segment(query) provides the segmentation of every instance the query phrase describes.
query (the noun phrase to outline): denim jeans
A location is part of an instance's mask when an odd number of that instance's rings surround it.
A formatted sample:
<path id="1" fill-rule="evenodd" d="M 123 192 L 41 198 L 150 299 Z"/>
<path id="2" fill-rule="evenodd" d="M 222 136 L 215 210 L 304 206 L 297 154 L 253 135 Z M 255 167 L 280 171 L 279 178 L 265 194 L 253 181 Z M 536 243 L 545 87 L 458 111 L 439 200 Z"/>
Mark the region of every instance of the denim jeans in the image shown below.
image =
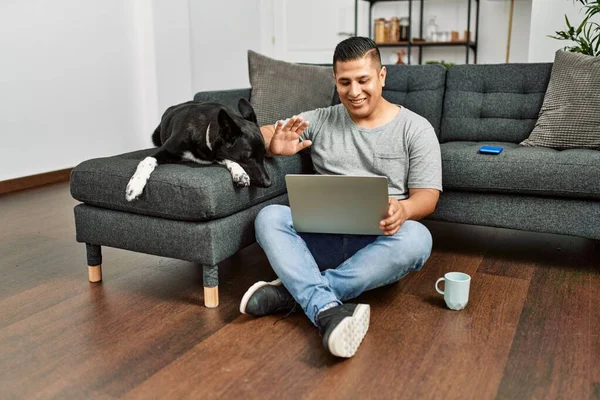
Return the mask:
<path id="1" fill-rule="evenodd" d="M 398 281 L 411 271 L 420 270 L 431 253 L 432 237 L 427 228 L 419 222 L 409 220 L 403 223 L 398 232 L 392 236 L 351 235 L 304 233 L 297 233 L 293 226 L 290 207 L 272 204 L 261 210 L 255 221 L 256 235 L 257 241 L 265 252 L 272 268 L 312 322 L 316 324 L 316 316 L 321 309 L 330 304 L 338 304 L 358 296 L 365 291 Z"/>

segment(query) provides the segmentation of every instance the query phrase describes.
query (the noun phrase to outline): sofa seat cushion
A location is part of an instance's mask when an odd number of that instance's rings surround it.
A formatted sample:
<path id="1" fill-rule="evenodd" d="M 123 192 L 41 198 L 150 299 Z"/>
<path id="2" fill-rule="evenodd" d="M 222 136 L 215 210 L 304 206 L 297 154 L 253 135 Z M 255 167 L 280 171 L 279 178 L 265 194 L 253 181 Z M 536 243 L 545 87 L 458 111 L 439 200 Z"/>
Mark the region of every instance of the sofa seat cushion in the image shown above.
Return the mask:
<path id="1" fill-rule="evenodd" d="M 219 164 L 203 165 L 193 163 L 167 164 L 157 166 L 150 178 L 141 196 L 136 200 L 129 202 L 125 200 L 125 189 L 139 162 L 156 151 L 154 148 L 110 157 L 93 159 L 81 163 L 72 171 L 70 182 L 71 194 L 76 200 L 99 207 L 170 219 L 186 221 L 207 221 L 227 216 L 285 193 L 285 175 L 289 173 L 303 173 L 313 171 L 309 156 L 305 154 L 286 157 L 275 157 L 267 159 L 267 167 L 272 183 L 270 188 L 246 187 L 236 187 L 228 170 Z"/>
<path id="2" fill-rule="evenodd" d="M 444 190 L 482 191 L 489 192 L 600 199 L 600 151 L 581 149 L 573 149 L 560 151 L 548 148 L 534 148 L 506 142 L 482 142 L 457 141 L 444 143 L 441 147 Z M 487 155 L 478 153 L 478 149 L 483 145 L 503 146 L 504 150 L 498 155 Z"/>

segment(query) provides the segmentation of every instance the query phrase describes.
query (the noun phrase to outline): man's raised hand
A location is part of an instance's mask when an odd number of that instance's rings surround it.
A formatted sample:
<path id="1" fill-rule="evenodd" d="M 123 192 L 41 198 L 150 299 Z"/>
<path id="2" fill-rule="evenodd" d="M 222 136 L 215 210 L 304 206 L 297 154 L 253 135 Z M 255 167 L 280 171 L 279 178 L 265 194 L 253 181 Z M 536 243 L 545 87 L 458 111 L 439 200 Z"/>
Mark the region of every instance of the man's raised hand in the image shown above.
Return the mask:
<path id="1" fill-rule="evenodd" d="M 309 123 L 298 116 L 294 116 L 285 122 L 279 120 L 275 126 L 275 131 L 271 139 L 269 147 L 269 152 L 274 155 L 292 155 L 308 147 L 313 143 L 309 140 L 299 141 L 300 136 L 308 126 Z"/>

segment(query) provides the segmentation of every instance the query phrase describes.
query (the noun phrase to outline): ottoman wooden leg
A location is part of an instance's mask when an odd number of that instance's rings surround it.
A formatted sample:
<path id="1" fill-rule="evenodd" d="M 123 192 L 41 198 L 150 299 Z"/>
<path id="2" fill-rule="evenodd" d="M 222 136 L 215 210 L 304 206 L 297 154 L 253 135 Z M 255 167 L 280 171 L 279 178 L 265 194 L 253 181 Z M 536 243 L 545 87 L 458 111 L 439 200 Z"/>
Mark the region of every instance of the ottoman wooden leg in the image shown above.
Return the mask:
<path id="1" fill-rule="evenodd" d="M 219 305 L 218 282 L 218 265 L 208 266 L 210 265 L 203 265 L 203 274 L 204 296 L 204 303 L 207 308 L 215 308 Z"/>
<path id="2" fill-rule="evenodd" d="M 88 267 L 88 274 L 90 282 L 98 282 L 102 281 L 102 261 L 101 246 L 86 243 L 86 248 Z"/>

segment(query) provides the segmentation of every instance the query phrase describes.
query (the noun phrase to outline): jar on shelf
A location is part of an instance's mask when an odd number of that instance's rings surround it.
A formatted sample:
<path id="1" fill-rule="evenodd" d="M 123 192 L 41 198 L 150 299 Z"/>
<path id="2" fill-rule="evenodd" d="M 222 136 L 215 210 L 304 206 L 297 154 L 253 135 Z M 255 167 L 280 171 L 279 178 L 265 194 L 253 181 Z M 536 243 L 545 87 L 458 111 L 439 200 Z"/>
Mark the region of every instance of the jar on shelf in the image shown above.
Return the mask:
<path id="1" fill-rule="evenodd" d="M 408 41 L 409 39 L 410 25 L 410 21 L 408 17 L 404 17 L 399 20 L 400 28 L 399 40 L 402 41 Z"/>
<path id="2" fill-rule="evenodd" d="M 385 43 L 390 42 L 390 32 L 391 24 L 389 20 L 384 20 L 385 22 L 385 30 L 384 41 Z"/>
<path id="3" fill-rule="evenodd" d="M 400 19 L 397 17 L 392 17 L 390 21 L 390 25 L 389 36 L 387 41 L 390 42 L 397 42 L 401 40 L 400 35 Z"/>
<path id="4" fill-rule="evenodd" d="M 468 43 L 469 42 L 471 41 L 471 35 L 469 30 L 465 30 L 464 33 L 464 41 Z"/>
<path id="5" fill-rule="evenodd" d="M 438 41 L 438 36 L 437 34 L 439 29 L 437 24 L 436 23 L 436 18 L 435 16 L 430 19 L 430 20 L 427 26 L 427 34 L 426 38 L 428 42 L 429 41 L 433 42 Z"/>
<path id="6" fill-rule="evenodd" d="M 379 18 L 375 20 L 375 42 L 378 43 L 385 43 L 386 38 L 385 35 L 385 22 L 386 22 L 384 18 Z"/>

